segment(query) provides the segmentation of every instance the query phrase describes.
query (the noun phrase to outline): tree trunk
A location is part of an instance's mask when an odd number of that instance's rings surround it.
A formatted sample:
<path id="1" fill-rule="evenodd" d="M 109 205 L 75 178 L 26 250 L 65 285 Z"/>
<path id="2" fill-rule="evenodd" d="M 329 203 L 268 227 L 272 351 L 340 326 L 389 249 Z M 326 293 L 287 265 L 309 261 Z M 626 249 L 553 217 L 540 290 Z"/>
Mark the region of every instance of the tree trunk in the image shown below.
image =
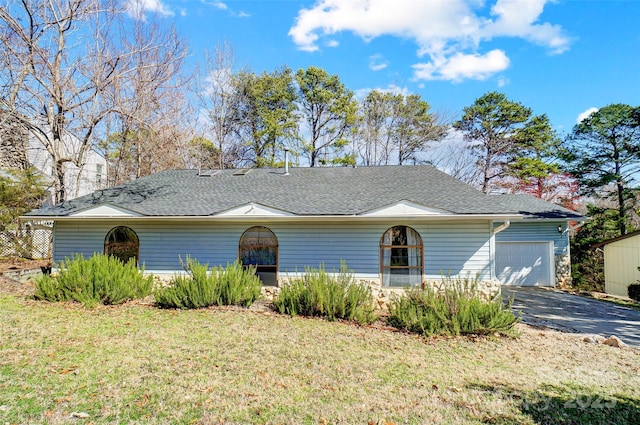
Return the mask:
<path id="1" fill-rule="evenodd" d="M 54 199 L 56 204 L 66 201 L 65 173 L 64 166 L 64 162 L 57 159 L 54 163 L 54 181 L 55 195 Z"/>
<path id="2" fill-rule="evenodd" d="M 626 227 L 625 218 L 626 218 L 624 202 L 624 192 L 623 194 L 624 188 L 622 182 L 617 181 L 617 188 L 618 210 L 618 226 L 621 235 L 626 235 Z"/>

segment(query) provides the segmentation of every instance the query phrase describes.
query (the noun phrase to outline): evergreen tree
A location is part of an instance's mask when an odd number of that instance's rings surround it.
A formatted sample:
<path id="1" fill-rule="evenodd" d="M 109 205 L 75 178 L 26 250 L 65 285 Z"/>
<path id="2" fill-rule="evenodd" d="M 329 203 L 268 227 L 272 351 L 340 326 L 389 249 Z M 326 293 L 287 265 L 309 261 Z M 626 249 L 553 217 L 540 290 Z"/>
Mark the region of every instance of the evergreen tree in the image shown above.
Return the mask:
<path id="1" fill-rule="evenodd" d="M 637 184 L 636 176 L 640 168 L 640 126 L 638 120 L 638 108 L 623 104 L 612 104 L 598 110 L 576 125 L 566 140 L 565 160 L 571 173 L 578 178 L 583 194 L 609 201 L 616 205 L 615 218 L 619 235 L 627 234 L 629 221 L 632 217 L 636 203 Z"/>
<path id="2" fill-rule="evenodd" d="M 320 163 L 349 164 L 355 161 L 353 155 L 342 155 L 345 147 L 350 143 L 352 134 L 357 121 L 357 102 L 354 98 L 353 93 L 342 84 L 337 75 L 330 75 L 323 69 L 311 66 L 305 70 L 299 69 L 296 74 L 296 79 L 299 89 L 298 101 L 300 105 L 299 109 L 307 126 L 306 138 L 302 143 L 302 151 L 308 155 L 310 167 L 314 167 Z"/>
<path id="3" fill-rule="evenodd" d="M 231 79 L 234 89 L 230 120 L 233 131 L 240 141 L 244 149 L 244 154 L 241 159 L 257 167 L 271 167 L 275 165 L 279 154 L 287 141 L 294 140 L 297 136 L 296 104 L 296 92 L 293 83 L 293 75 L 289 68 L 284 67 L 273 72 L 257 75 L 251 72 L 240 72 Z"/>
<path id="4" fill-rule="evenodd" d="M 474 104 L 465 108 L 462 118 L 454 123 L 454 127 L 463 133 L 465 140 L 471 143 L 471 148 L 481 172 L 481 191 L 486 193 L 497 187 L 496 181 L 510 175 L 513 159 L 521 150 L 523 140 L 526 139 L 522 133 L 527 126 L 533 111 L 520 103 L 509 100 L 503 93 L 490 92 L 475 100 Z"/>

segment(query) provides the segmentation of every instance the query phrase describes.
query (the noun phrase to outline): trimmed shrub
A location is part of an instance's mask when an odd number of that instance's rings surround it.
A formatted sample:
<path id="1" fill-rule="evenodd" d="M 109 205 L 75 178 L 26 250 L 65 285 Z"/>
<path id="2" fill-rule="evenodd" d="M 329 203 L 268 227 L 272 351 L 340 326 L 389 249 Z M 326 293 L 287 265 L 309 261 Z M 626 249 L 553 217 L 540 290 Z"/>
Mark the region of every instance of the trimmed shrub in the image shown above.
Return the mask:
<path id="1" fill-rule="evenodd" d="M 312 268 L 305 268 L 305 274 L 300 278 L 292 279 L 290 283 L 281 288 L 279 295 L 274 301 L 274 309 L 282 314 L 325 317 L 331 321 L 339 319 L 356 321 L 361 324 L 375 322 L 372 291 L 367 285 L 356 282 L 352 272 L 347 269 L 346 264 L 342 261 L 339 273 L 334 275 L 326 272 L 322 263 L 318 269 Z"/>
<path id="2" fill-rule="evenodd" d="M 45 275 L 37 279 L 35 299 L 51 301 L 64 301 L 73 300 L 81 303 L 88 307 L 92 307 L 98 304 L 112 305 L 124 303 L 129 300 L 143 298 L 152 292 L 153 276 L 144 276 L 144 269 L 139 271 L 134 260 L 125 263 L 114 257 L 101 254 L 95 254 L 87 260 L 81 255 L 60 262 L 58 275 Z"/>
<path id="3" fill-rule="evenodd" d="M 437 292 L 428 287 L 407 289 L 404 295 L 391 302 L 388 323 L 396 328 L 427 336 L 435 335 L 488 334 L 495 332 L 510 334 L 517 319 L 511 311 L 510 306 L 505 306 L 499 298 L 486 301 L 479 297 L 473 285 L 469 286 L 469 280 L 459 280 L 447 279 L 443 281 L 444 289 Z"/>
<path id="4" fill-rule="evenodd" d="M 245 268 L 237 261 L 233 263 L 227 264 L 226 268 L 218 267 L 208 268 L 208 263 L 202 264 L 188 256 L 183 267 L 189 276 L 177 276 L 172 279 L 169 285 L 160 289 L 155 293 L 156 303 L 159 307 L 187 309 L 200 308 L 216 305 L 228 305 L 249 306 L 260 297 L 262 285 L 260 279 L 255 274 L 255 268 Z"/>
<path id="5" fill-rule="evenodd" d="M 640 302 L 640 284 L 632 284 L 628 286 L 628 297 L 635 301 Z"/>

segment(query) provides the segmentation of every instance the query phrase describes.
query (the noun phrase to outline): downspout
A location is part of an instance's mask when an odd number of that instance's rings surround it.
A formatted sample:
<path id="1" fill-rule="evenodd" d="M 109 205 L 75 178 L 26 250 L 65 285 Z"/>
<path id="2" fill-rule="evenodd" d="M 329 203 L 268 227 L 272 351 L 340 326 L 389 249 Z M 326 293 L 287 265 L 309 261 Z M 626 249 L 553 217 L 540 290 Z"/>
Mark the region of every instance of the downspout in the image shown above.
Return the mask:
<path id="1" fill-rule="evenodd" d="M 492 243 L 493 247 L 491 251 L 491 260 L 490 258 L 491 266 L 491 280 L 497 280 L 495 268 L 495 235 L 505 230 L 510 227 L 511 221 L 506 219 L 501 225 L 497 227 L 492 229 Z M 500 288 L 499 293 L 501 293 L 501 285 L 498 287 Z"/>

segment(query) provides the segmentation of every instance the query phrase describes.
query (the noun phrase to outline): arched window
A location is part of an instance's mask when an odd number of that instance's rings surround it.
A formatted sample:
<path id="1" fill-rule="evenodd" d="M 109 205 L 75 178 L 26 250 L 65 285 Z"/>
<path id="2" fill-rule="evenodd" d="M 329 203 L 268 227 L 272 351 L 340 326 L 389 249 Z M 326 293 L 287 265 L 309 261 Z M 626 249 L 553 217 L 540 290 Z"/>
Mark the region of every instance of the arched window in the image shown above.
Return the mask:
<path id="1" fill-rule="evenodd" d="M 124 226 L 119 226 L 110 230 L 107 235 L 104 242 L 104 254 L 118 258 L 125 263 L 134 258 L 137 264 L 139 260 L 139 240 L 137 235 L 131 228 Z"/>
<path id="2" fill-rule="evenodd" d="M 400 287 L 417 285 L 422 283 L 423 271 L 423 244 L 422 239 L 418 233 L 410 227 L 406 226 L 394 226 L 386 231 L 383 235 L 380 242 L 380 264 L 383 286 L 398 286 Z"/>
<path id="3" fill-rule="evenodd" d="M 244 232 L 240 239 L 239 246 L 239 256 L 241 263 L 245 266 L 255 266 L 257 274 L 265 285 L 276 285 L 277 281 L 278 257 L 278 241 L 275 235 L 270 229 L 260 226 L 250 228 Z"/>

